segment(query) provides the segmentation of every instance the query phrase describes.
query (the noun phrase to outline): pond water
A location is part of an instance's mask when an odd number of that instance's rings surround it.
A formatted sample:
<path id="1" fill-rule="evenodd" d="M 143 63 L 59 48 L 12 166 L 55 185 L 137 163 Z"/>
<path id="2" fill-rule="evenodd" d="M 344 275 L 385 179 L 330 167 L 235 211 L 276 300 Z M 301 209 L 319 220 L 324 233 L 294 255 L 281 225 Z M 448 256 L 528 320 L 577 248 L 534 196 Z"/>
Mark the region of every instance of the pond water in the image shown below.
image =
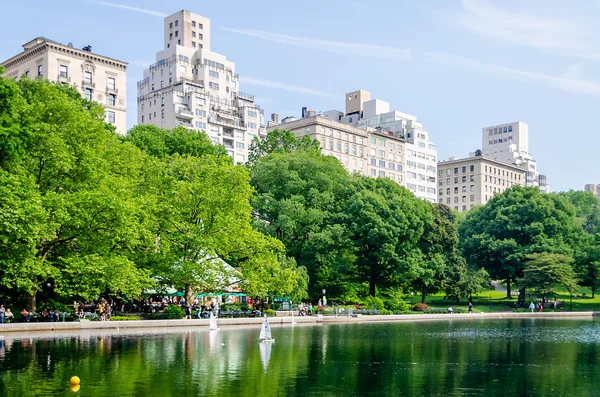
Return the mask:
<path id="1" fill-rule="evenodd" d="M 357 324 L 315 326 L 273 327 L 274 345 L 265 345 L 258 342 L 259 327 L 237 327 L 215 331 L 184 329 L 173 332 L 120 333 L 112 331 L 101 334 L 74 334 L 50 338 L 7 336 L 0 340 L 0 395 L 7 396 L 200 396 L 474 396 L 600 396 L 600 322 L 596 320 L 557 320 L 543 319 L 483 320 L 474 319 L 432 322 Z M 81 377 L 81 388 L 75 392 L 69 388 L 69 378 L 74 375 Z"/>

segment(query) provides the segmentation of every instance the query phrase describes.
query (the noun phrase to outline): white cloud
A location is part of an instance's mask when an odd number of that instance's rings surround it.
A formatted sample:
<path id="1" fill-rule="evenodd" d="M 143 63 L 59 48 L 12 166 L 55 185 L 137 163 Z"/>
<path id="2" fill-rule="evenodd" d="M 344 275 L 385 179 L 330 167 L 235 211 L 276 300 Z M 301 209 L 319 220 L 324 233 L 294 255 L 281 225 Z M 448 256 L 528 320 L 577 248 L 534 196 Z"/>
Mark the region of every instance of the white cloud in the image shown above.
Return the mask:
<path id="1" fill-rule="evenodd" d="M 130 6 L 123 4 L 106 2 L 104 1 L 88 0 L 88 2 L 99 5 L 103 6 L 123 9 L 131 11 L 150 15 L 160 17 L 165 17 L 169 15 L 159 11 Z"/>
<path id="2" fill-rule="evenodd" d="M 467 58 L 450 54 L 439 52 L 428 52 L 424 54 L 427 61 L 441 65 L 447 66 L 451 66 L 475 72 L 493 75 L 518 81 L 544 85 L 570 92 L 589 95 L 600 96 L 600 83 L 566 76 L 558 76 L 521 70 L 485 63 Z"/>
<path id="3" fill-rule="evenodd" d="M 561 19 L 555 19 L 529 15 L 519 12 L 512 12 L 493 6 L 482 0 L 463 0 L 463 12 L 447 17 L 451 22 L 465 29 L 481 34 L 488 35 L 523 45 L 541 49 L 566 50 L 581 52 L 590 51 L 586 42 L 586 32 L 581 26 L 574 22 Z"/>
<path id="4" fill-rule="evenodd" d="M 258 30 L 231 28 L 223 28 L 223 30 L 248 36 L 289 45 L 313 49 L 332 53 L 359 56 L 381 58 L 392 59 L 411 60 L 412 54 L 411 49 L 367 44 L 362 44 L 351 42 L 342 42 L 321 40 L 304 37 L 285 35 Z"/>
<path id="5" fill-rule="evenodd" d="M 283 83 L 268 80 L 264 80 L 250 77 L 245 77 L 241 76 L 240 79 L 241 83 L 279 89 L 294 92 L 311 95 L 324 97 L 336 99 L 340 99 L 340 95 L 327 92 L 299 86 L 291 85 Z"/>

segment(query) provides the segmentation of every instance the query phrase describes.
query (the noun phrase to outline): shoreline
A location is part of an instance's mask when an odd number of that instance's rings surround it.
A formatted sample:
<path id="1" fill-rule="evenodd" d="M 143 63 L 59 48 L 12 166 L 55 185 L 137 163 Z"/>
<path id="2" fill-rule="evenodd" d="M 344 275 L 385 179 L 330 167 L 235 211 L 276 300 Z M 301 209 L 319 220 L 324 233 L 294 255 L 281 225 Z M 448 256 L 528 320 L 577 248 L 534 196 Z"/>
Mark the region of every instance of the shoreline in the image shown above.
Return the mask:
<path id="1" fill-rule="evenodd" d="M 528 318 L 535 319 L 566 319 L 589 318 L 600 316 L 600 312 L 593 312 L 533 312 L 511 312 L 444 314 L 414 314 L 392 315 L 366 315 L 351 317 L 345 315 L 335 316 L 283 316 L 269 317 L 270 325 L 277 326 L 343 324 L 385 323 L 411 321 L 443 321 L 460 320 Z M 84 320 L 71 322 L 17 323 L 0 325 L 0 338 L 6 335 L 13 337 L 15 333 L 37 334 L 39 336 L 50 336 L 66 332 L 75 335 L 90 331 L 111 331 L 132 330 L 144 332 L 176 332 L 180 329 L 193 330 L 193 329 L 208 330 L 210 320 L 204 319 L 195 319 L 185 320 L 144 320 L 122 321 L 94 321 Z M 259 325 L 263 322 L 263 318 L 224 318 L 218 320 L 220 326 L 227 328 L 238 326 L 248 326 Z"/>

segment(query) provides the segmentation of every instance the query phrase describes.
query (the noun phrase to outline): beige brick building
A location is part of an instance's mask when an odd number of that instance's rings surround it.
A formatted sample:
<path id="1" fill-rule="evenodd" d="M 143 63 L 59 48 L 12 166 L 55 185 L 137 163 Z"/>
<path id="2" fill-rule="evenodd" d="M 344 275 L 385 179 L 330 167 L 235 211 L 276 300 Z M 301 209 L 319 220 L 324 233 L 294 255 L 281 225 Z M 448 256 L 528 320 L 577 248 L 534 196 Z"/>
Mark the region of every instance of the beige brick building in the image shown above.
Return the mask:
<path id="1" fill-rule="evenodd" d="M 585 191 L 593 193 L 596 197 L 600 199 L 600 185 L 594 184 L 586 184 L 584 188 Z"/>
<path id="2" fill-rule="evenodd" d="M 109 122 L 115 126 L 118 133 L 126 134 L 126 73 L 127 63 L 104 56 L 92 53 L 89 46 L 82 49 L 76 49 L 71 43 L 64 45 L 40 36 L 23 45 L 22 52 L 1 63 L 7 76 L 18 78 L 24 75 L 30 78 L 42 78 L 75 86 L 85 98 L 100 103 L 105 109 L 105 121 Z"/>
<path id="3" fill-rule="evenodd" d="M 447 205 L 455 210 L 462 212 L 470 209 L 476 205 L 484 204 L 493 198 L 495 194 L 500 193 L 515 185 L 525 185 L 525 170 L 515 165 L 510 164 L 485 156 L 473 156 L 468 158 L 458 159 L 451 158 L 450 160 L 439 162 L 437 167 L 438 171 L 438 203 Z"/>

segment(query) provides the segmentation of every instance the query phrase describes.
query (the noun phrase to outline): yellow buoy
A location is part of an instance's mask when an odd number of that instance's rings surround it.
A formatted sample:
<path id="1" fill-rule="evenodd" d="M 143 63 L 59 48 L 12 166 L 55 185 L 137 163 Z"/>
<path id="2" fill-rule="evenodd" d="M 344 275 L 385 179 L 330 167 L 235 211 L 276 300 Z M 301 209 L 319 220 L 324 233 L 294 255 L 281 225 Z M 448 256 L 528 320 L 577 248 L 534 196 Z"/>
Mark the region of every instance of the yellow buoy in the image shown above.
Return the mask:
<path id="1" fill-rule="evenodd" d="M 79 385 L 80 383 L 80 378 L 76 376 L 72 376 L 74 377 L 71 377 L 70 382 L 71 385 Z"/>
<path id="2" fill-rule="evenodd" d="M 80 389 L 80 385 L 77 384 L 77 385 L 72 384 L 70 387 L 70 390 L 74 392 L 78 392 Z"/>

